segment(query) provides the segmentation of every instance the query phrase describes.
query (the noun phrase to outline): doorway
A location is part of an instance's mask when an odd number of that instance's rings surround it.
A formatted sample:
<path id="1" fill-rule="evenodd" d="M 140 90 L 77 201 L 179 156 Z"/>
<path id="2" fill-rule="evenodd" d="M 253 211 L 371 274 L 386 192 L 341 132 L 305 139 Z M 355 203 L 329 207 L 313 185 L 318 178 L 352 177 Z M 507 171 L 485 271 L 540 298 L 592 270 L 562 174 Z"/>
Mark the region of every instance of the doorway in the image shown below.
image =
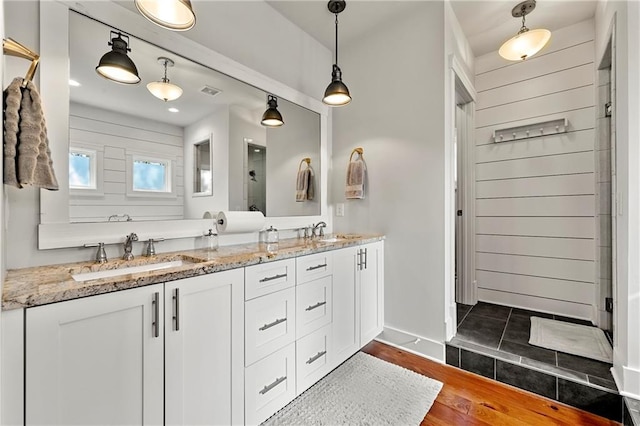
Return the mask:
<path id="1" fill-rule="evenodd" d="M 266 206 L 266 147 L 249 143 L 247 145 L 247 161 L 248 171 L 245 180 L 247 183 L 247 210 L 252 211 L 261 211 L 265 216 L 267 215 Z"/>

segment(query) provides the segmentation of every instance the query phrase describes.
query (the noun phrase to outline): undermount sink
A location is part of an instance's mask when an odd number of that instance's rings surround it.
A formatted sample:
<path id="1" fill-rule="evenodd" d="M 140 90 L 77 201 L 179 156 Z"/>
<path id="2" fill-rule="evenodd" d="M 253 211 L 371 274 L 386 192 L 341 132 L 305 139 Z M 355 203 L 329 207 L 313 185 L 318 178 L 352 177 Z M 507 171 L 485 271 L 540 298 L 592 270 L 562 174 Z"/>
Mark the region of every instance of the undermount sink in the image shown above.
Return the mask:
<path id="1" fill-rule="evenodd" d="M 122 275 L 146 272 L 154 271 L 172 268 L 181 266 L 187 263 L 183 260 L 175 260 L 169 261 L 142 265 L 103 270 L 99 271 L 74 274 L 71 275 L 75 281 L 86 281 L 104 278 L 114 277 Z"/>
<path id="2" fill-rule="evenodd" d="M 329 237 L 327 238 L 323 238 L 319 240 L 320 242 L 327 243 L 337 242 L 340 239 L 336 237 Z"/>

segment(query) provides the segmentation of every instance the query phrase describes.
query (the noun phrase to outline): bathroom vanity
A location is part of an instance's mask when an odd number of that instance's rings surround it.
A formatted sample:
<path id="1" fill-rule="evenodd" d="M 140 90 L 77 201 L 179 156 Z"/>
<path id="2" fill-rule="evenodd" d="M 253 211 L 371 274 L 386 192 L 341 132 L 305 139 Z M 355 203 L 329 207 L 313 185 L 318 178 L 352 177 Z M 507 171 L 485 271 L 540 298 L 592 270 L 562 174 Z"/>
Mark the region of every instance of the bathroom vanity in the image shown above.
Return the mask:
<path id="1" fill-rule="evenodd" d="M 135 259 L 128 264 L 118 259 L 101 265 L 88 262 L 10 270 L 3 287 L 2 424 L 259 424 L 348 358 L 383 330 L 383 236 L 346 236 L 322 240 L 293 239 L 280 241 L 277 251 L 267 250 L 263 243 L 220 247 L 217 251 L 193 250 Z M 100 278 L 102 270 L 119 271 L 132 266 L 161 264 L 167 267 Z"/>

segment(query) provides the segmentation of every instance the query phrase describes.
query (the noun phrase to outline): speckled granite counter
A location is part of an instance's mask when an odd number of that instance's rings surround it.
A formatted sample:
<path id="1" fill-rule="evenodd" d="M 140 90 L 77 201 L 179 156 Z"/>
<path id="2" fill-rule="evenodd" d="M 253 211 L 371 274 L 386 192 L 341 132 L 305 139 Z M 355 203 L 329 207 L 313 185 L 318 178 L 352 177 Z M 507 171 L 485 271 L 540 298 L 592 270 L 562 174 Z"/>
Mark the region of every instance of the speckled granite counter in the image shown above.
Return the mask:
<path id="1" fill-rule="evenodd" d="M 118 259 L 102 264 L 91 262 L 82 262 L 9 270 L 3 286 L 2 310 L 6 310 L 30 307 L 153 284 L 160 283 L 262 263 L 379 241 L 385 238 L 380 235 L 337 235 L 344 237 L 331 242 L 318 240 L 291 239 L 281 240 L 275 252 L 267 251 L 267 245 L 263 243 L 244 244 L 220 247 L 217 251 L 193 250 L 159 254 L 152 257 L 137 256 L 132 262 Z M 121 275 L 113 277 L 81 281 L 76 281 L 72 278 L 73 274 L 164 262 L 182 259 L 182 265 L 166 269 Z"/>

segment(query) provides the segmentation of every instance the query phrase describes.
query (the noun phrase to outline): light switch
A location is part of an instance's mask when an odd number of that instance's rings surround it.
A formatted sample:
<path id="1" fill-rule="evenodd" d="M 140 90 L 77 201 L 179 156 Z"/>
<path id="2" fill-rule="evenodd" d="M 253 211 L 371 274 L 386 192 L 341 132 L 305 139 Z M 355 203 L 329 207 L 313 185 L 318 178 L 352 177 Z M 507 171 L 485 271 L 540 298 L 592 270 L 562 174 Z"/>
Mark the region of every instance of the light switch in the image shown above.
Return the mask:
<path id="1" fill-rule="evenodd" d="M 339 217 L 343 217 L 345 213 L 345 207 L 344 203 L 337 203 L 336 206 L 336 216 Z"/>

